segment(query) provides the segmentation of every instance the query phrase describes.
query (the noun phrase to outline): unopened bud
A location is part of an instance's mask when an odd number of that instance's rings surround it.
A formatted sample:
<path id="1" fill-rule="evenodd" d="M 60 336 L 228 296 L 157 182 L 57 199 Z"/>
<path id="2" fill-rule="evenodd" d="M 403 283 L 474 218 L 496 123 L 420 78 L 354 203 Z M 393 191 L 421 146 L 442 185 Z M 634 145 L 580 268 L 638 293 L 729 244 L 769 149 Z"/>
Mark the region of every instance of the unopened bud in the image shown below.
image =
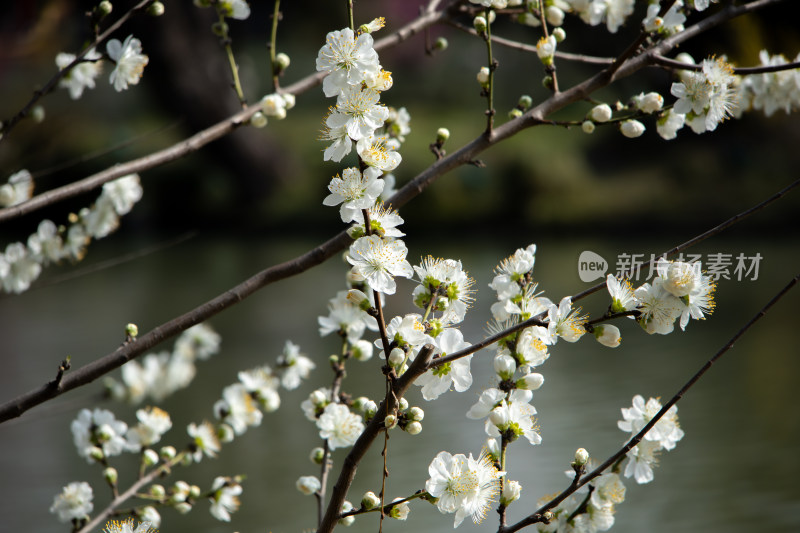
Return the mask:
<path id="1" fill-rule="evenodd" d="M 517 108 L 513 108 L 515 109 L 510 110 L 508 114 L 509 118 L 514 119 L 518 118 L 518 117 L 522 116 L 523 112 L 519 109 Z"/>
<path id="2" fill-rule="evenodd" d="M 581 127 L 583 132 L 588 134 L 592 134 L 595 130 L 595 123 L 590 120 L 586 120 L 582 123 Z"/>
<path id="3" fill-rule="evenodd" d="M 37 123 L 42 123 L 45 118 L 45 108 L 41 105 L 36 105 L 31 109 L 31 113 L 30 115 L 33 120 Z"/>
<path id="4" fill-rule="evenodd" d="M 529 373 L 516 381 L 517 388 L 525 390 L 536 390 L 540 388 L 543 383 L 544 379 L 542 374 L 536 373 Z"/>
<path id="5" fill-rule="evenodd" d="M 199 498 L 202 492 L 199 486 L 195 485 L 191 485 L 189 491 L 189 497 L 193 499 L 195 499 Z"/>
<path id="6" fill-rule="evenodd" d="M 564 41 L 566 38 L 566 34 L 565 30 L 561 27 L 557 27 L 552 31 L 552 35 L 556 38 L 556 42 L 560 43 Z"/>
<path id="7" fill-rule="evenodd" d="M 419 434 L 422 430 L 422 426 L 420 422 L 416 421 L 413 421 L 405 425 L 405 431 L 411 435 L 415 435 Z"/>
<path id="8" fill-rule="evenodd" d="M 405 353 L 402 349 L 398 348 L 394 348 L 390 353 L 388 359 L 389 364 L 393 367 L 398 367 L 404 363 L 405 359 Z"/>
<path id="9" fill-rule="evenodd" d="M 137 325 L 133 323 L 128 323 L 125 328 L 125 332 L 126 336 L 132 338 L 130 339 L 135 339 L 138 335 L 138 327 Z"/>
<path id="10" fill-rule="evenodd" d="M 481 67 L 476 77 L 476 78 L 480 85 L 487 86 L 489 82 L 490 73 L 490 69 L 487 66 Z"/>
<path id="11" fill-rule="evenodd" d="M 441 144 L 445 142 L 449 139 L 450 135 L 449 129 L 445 128 L 439 128 L 436 133 L 436 138 L 437 142 Z"/>
<path id="12" fill-rule="evenodd" d="M 525 110 L 529 109 L 532 105 L 532 97 L 528 95 L 523 95 L 519 97 L 518 104 L 517 104 L 520 109 Z"/>
<path id="13" fill-rule="evenodd" d="M 384 422 L 384 426 L 388 429 L 390 429 L 394 427 L 397 423 L 397 418 L 395 415 L 391 414 L 385 417 Z"/>
<path id="14" fill-rule="evenodd" d="M 220 424 L 217 429 L 217 436 L 222 443 L 228 443 L 233 441 L 235 437 L 235 432 L 232 427 L 228 424 Z"/>
<path id="15" fill-rule="evenodd" d="M 311 495 L 321 489 L 321 483 L 317 477 L 313 476 L 301 476 L 296 483 L 296 487 L 299 491 L 305 495 Z"/>
<path id="16" fill-rule="evenodd" d="M 267 117 L 260 111 L 255 112 L 250 119 L 250 124 L 254 127 L 259 129 L 264 127 L 267 125 L 268 121 Z"/>
<path id="17" fill-rule="evenodd" d="M 619 346 L 621 341 L 621 335 L 619 330 L 616 326 L 608 324 L 602 324 L 594 327 L 593 333 L 598 342 L 599 342 L 605 346 L 614 348 Z"/>
<path id="18" fill-rule="evenodd" d="M 516 370 L 516 362 L 514 358 L 507 354 L 501 353 L 496 356 L 494 360 L 494 369 L 498 376 L 503 380 L 511 379 L 511 378 Z"/>
<path id="19" fill-rule="evenodd" d="M 407 416 L 409 420 L 414 421 L 423 421 L 425 412 L 419 407 L 415 406 L 410 408 L 407 412 Z"/>
<path id="20" fill-rule="evenodd" d="M 563 10 L 556 6 L 550 4 L 545 10 L 545 15 L 547 22 L 553 26 L 560 26 L 564 23 L 565 14 Z"/>
<path id="21" fill-rule="evenodd" d="M 323 448 L 319 447 L 314 447 L 311 451 L 309 458 L 313 463 L 318 464 L 322 464 L 324 457 L 325 453 Z"/>
<path id="22" fill-rule="evenodd" d="M 625 120 L 620 126 L 620 130 L 623 135 L 628 138 L 636 138 L 642 135 L 645 130 L 645 126 L 640 122 L 636 120 Z"/>
<path id="23" fill-rule="evenodd" d="M 290 58 L 287 54 L 283 53 L 278 53 L 275 58 L 276 67 L 278 68 L 278 73 L 285 71 L 289 67 L 291 62 Z"/>
<path id="24" fill-rule="evenodd" d="M 116 469 L 112 467 L 108 467 L 103 470 L 103 477 L 108 483 L 112 485 L 116 485 L 118 478 L 118 473 Z"/>
<path id="25" fill-rule="evenodd" d="M 103 0 L 98 4 L 97 9 L 98 14 L 102 17 L 109 15 L 113 10 L 113 6 L 111 2 L 107 0 Z"/>
<path id="26" fill-rule="evenodd" d="M 156 17 L 163 15 L 165 11 L 165 7 L 161 1 L 154 2 L 148 7 L 147 12 L 148 15 Z"/>
<path id="27" fill-rule="evenodd" d="M 160 500 L 164 498 L 166 494 L 166 490 L 163 485 L 158 484 L 154 484 L 149 487 L 148 492 L 154 499 Z"/>
<path id="28" fill-rule="evenodd" d="M 519 482 L 512 480 L 505 480 L 501 496 L 501 502 L 503 505 L 507 505 L 516 500 L 520 498 L 521 492 L 521 486 Z"/>
<path id="29" fill-rule="evenodd" d="M 373 491 L 367 491 L 362 498 L 361 503 L 362 508 L 367 510 L 372 509 L 376 507 L 381 504 L 381 500 Z"/>
<path id="30" fill-rule="evenodd" d="M 601 123 L 606 122 L 611 119 L 612 115 L 612 111 L 609 105 L 604 103 L 596 106 L 590 111 L 588 117 L 595 122 Z"/>
<path id="31" fill-rule="evenodd" d="M 479 34 L 485 32 L 487 28 L 487 21 L 485 17 L 481 16 L 476 16 L 473 20 L 473 26 Z"/>
<path id="32" fill-rule="evenodd" d="M 187 514 L 192 510 L 192 506 L 190 503 L 186 502 L 182 502 L 178 503 L 173 506 L 176 511 L 180 514 Z"/>
<path id="33" fill-rule="evenodd" d="M 163 461 L 168 461 L 174 458 L 177 453 L 176 449 L 172 446 L 165 446 L 160 449 L 159 454 Z"/>
<path id="34" fill-rule="evenodd" d="M 142 455 L 142 459 L 143 463 L 147 466 L 152 466 L 156 465 L 159 461 L 158 454 L 154 450 L 150 449 L 145 449 Z"/>
<path id="35" fill-rule="evenodd" d="M 436 50 L 440 50 L 442 51 L 447 49 L 449 44 L 446 38 L 442 37 L 438 37 L 434 43 L 433 48 Z"/>
<path id="36" fill-rule="evenodd" d="M 574 464 L 578 466 L 583 466 L 588 462 L 589 458 L 589 454 L 587 450 L 583 448 L 578 448 L 575 453 L 575 459 Z"/>
<path id="37" fill-rule="evenodd" d="M 409 406 L 408 401 L 404 398 L 400 398 L 398 404 L 400 411 L 405 411 L 407 410 Z"/>

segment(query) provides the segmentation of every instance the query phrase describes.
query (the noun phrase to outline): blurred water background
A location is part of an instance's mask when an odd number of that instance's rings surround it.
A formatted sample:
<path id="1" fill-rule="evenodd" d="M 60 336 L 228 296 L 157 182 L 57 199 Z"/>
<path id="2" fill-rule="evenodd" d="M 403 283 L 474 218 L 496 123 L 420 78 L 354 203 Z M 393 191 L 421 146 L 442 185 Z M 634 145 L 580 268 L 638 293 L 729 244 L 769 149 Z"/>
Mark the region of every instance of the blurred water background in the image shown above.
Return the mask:
<path id="1" fill-rule="evenodd" d="M 298 96 L 298 106 L 283 122 L 271 121 L 265 130 L 243 129 L 197 154 L 142 174 L 144 197 L 113 236 L 92 244 L 83 263 L 49 269 L 29 293 L 0 297 L 0 390 L 3 402 L 47 382 L 67 354 L 77 367 L 111 351 L 123 340 L 123 325 L 134 321 L 144 332 L 228 289 L 263 268 L 295 257 L 342 229 L 335 210 L 319 208 L 328 181 L 341 167 L 322 161 L 318 132 L 328 102 L 317 89 Z M 578 254 L 590 249 L 613 263 L 621 253 L 659 253 L 760 202 L 798 177 L 800 133 L 795 117 L 780 114 L 768 120 L 754 116 L 721 125 L 715 133 L 698 136 L 686 131 L 667 144 L 652 131 L 632 142 L 605 128 L 590 136 L 563 129 L 533 129 L 480 155 L 487 168 L 464 167 L 450 173 L 402 210 L 411 262 L 425 255 L 459 258 L 476 282 L 477 300 L 463 328 L 468 341 L 481 339 L 494 295 L 487 286 L 497 262 L 533 241 L 540 246 L 534 276 L 553 301 L 589 286 L 578 278 Z M 796 340 L 797 295 L 791 293 L 702 379 L 678 405 L 685 438 L 662 458 L 651 485 L 628 484 L 627 499 L 617 510 L 614 532 L 800 532 L 797 377 L 800 370 Z M 611 351 L 588 339 L 575 345 L 560 341 L 541 370 L 546 383 L 534 396 L 544 443 L 515 442 L 508 457 L 513 476 L 523 484 L 523 499 L 509 508 L 510 522 L 534 511 L 538 499 L 567 487 L 565 472 L 578 446 L 602 461 L 624 443 L 616 422 L 635 393 L 667 399 L 798 271 L 798 201 L 797 192 L 691 251 L 702 254 L 762 255 L 758 279 L 720 280 L 714 316 L 666 337 L 648 337 L 632 322 L 621 323 L 623 346 Z M 298 476 L 318 473 L 306 456 L 319 437 L 298 406 L 312 389 L 331 383 L 326 361 L 338 342 L 317 336 L 316 316 L 326 314 L 327 300 L 344 287 L 345 265 L 336 258 L 299 276 L 268 287 L 209 322 L 222 336 L 222 352 L 201 365 L 194 385 L 163 402 L 175 425 L 163 441 L 180 446 L 186 442 L 185 425 L 211 417 L 211 406 L 240 370 L 274 362 L 286 340 L 295 341 L 319 366 L 302 389 L 282 393 L 283 407 L 224 449 L 222 455 L 172 476 L 207 488 L 216 475 L 247 474 L 241 507 L 229 524 L 213 521 L 203 502 L 187 517 L 164 510 L 161 532 L 275 532 L 311 530 L 316 506 L 293 487 Z M 237 108 L 207 12 L 170 2 L 160 23 L 137 19 L 131 27 L 152 57 L 140 86 L 121 95 L 102 87 L 74 105 L 63 91 L 48 96 L 46 128 L 22 123 L 0 147 L 3 177 L 22 167 L 35 172 L 39 192 L 176 142 Z M 97 510 L 109 500 L 97 465 L 88 465 L 76 454 L 69 425 L 82 407 L 103 406 L 133 424 L 135 409 L 104 401 L 99 381 L 42 405 L 0 428 L 0 531 L 65 532 L 49 509 L 55 495 L 70 481 L 87 480 L 95 487 Z M 484 102 L 470 85 L 486 54 L 480 43 L 449 27 L 431 31 L 451 40 L 450 52 L 423 59 L 421 35 L 380 56 L 396 81 L 385 102 L 410 110 L 412 128 L 397 175 L 400 186 L 432 162 L 428 147 L 438 126 L 451 129 L 450 151 L 482 132 Z M 80 43 L 80 18 L 90 3 L 60 0 L 3 6 L 0 79 L 5 117 L 25 103 L 32 85 L 52 75 L 54 54 Z M 485 440 L 482 423 L 464 418 L 481 389 L 493 384 L 491 353 L 483 352 L 473 358 L 474 386 L 465 393 L 450 392 L 429 405 L 413 387 L 408 401 L 427 410 L 421 436 L 392 433 L 387 491 L 393 498 L 424 487 L 429 462 L 440 451 L 478 454 Z M 324 32 L 344 25 L 342 12 L 330 3 L 284 2 L 284 28 L 278 39 L 293 61 L 284 85 L 309 73 Z M 742 64 L 755 64 L 759 46 L 796 55 L 797 33 L 778 29 L 779 12 L 743 19 L 684 48 L 727 53 Z M 269 93 L 264 42 L 269 3 L 254 3 L 251 20 L 232 26 L 247 94 Z M 536 59 L 516 51 L 498 49 L 498 121 L 515 105 L 522 86 L 536 101 L 546 97 Z M 26 237 L 44 215 L 58 222 L 95 198 L 95 192 L 0 227 L 3 243 Z M 419 501 L 406 522 L 386 521 L 384 530 L 452 531 L 452 518 Z M 377 359 L 348 365 L 347 391 L 377 399 L 384 386 Z M 420 2 L 375 2 L 357 6 L 364 21 L 379 13 L 389 18 L 388 32 L 415 14 Z M 380 447 L 375 445 L 360 468 L 348 498 L 356 504 L 365 490 L 380 490 Z M 642 74 L 647 86 L 626 81 L 600 95 L 612 102 L 648 89 L 669 87 L 669 77 L 656 71 Z M 572 50 L 611 53 L 629 38 L 593 30 L 574 40 Z M 412 284 L 401 280 L 388 313 L 409 313 Z M 601 315 L 608 303 L 601 293 L 580 302 L 586 312 Z M 126 145 L 51 173 L 53 166 L 121 143 Z M 497 33 L 531 41 L 531 29 L 498 24 Z M 576 81 L 592 69 L 559 67 L 563 85 Z M 377 516 L 358 519 L 351 531 L 377 531 Z M 495 514 L 481 525 L 461 524 L 460 531 L 495 530 Z M 121 480 L 131 480 L 134 466 L 120 462 Z M 35 28 L 43 38 L 22 41 Z M 577 25 L 567 30 L 571 38 L 582 34 Z M 336 467 L 347 452 L 334 453 Z M 170 350 L 172 339 L 157 348 Z"/>

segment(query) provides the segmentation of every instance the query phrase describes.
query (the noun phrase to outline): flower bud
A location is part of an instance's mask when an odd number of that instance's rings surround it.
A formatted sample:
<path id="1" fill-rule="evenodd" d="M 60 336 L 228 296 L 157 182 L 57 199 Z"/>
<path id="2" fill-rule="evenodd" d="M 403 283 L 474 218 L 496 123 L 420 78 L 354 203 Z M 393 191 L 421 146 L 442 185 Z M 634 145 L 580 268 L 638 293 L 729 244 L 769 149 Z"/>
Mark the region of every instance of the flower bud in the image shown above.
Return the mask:
<path id="1" fill-rule="evenodd" d="M 154 498 L 158 500 L 163 499 L 166 495 L 166 490 L 163 485 L 158 484 L 154 484 L 149 487 L 148 493 Z"/>
<path id="2" fill-rule="evenodd" d="M 477 80 L 481 86 L 487 86 L 489 81 L 490 73 L 490 69 L 487 66 L 481 67 L 476 77 Z"/>
<path id="3" fill-rule="evenodd" d="M 235 437 L 235 432 L 232 427 L 228 424 L 220 424 L 217 428 L 216 434 L 221 443 L 228 443 L 233 441 Z"/>
<path id="4" fill-rule="evenodd" d="M 188 495 L 191 488 L 189 484 L 182 480 L 177 480 L 171 488 L 172 495 L 181 497 L 176 501 L 181 501 L 185 500 Z"/>
<path id="5" fill-rule="evenodd" d="M 346 527 L 350 526 L 355 520 L 355 516 L 351 515 L 338 520 L 338 523 Z M 344 501 L 342 505 L 341 512 L 344 513 L 351 511 L 353 508 L 352 504 L 348 501 Z"/>
<path id="6" fill-rule="evenodd" d="M 365 418 L 372 418 L 376 414 L 378 406 L 377 406 L 376 402 L 372 401 L 373 400 L 368 400 L 363 406 L 362 410 L 364 414 Z"/>
<path id="7" fill-rule="evenodd" d="M 611 119 L 612 115 L 612 111 L 609 105 L 604 103 L 596 106 L 590 111 L 588 117 L 595 122 L 604 123 Z"/>
<path id="8" fill-rule="evenodd" d="M 118 473 L 116 469 L 112 467 L 108 467 L 103 470 L 103 477 L 109 484 L 114 485 L 117 483 L 118 477 Z"/>
<path id="9" fill-rule="evenodd" d="M 400 411 L 405 411 L 408 409 L 409 405 L 407 400 L 403 397 L 401 397 L 398 403 L 398 407 Z"/>
<path id="10" fill-rule="evenodd" d="M 442 51 L 447 49 L 449 44 L 446 38 L 442 37 L 438 37 L 434 43 L 433 48 L 436 50 L 442 50 Z"/>
<path id="11" fill-rule="evenodd" d="M 415 406 L 410 408 L 407 412 L 407 416 L 409 420 L 414 421 L 422 421 L 424 418 L 424 410 L 419 407 Z"/>
<path id="12" fill-rule="evenodd" d="M 640 122 L 636 120 L 625 120 L 620 126 L 620 130 L 623 135 L 628 138 L 635 138 L 641 136 L 645 130 L 645 126 Z"/>
<path id="13" fill-rule="evenodd" d="M 556 6 L 550 4 L 545 10 L 545 15 L 547 22 L 553 26 L 560 26 L 564 23 L 565 14 L 563 10 Z"/>
<path id="14" fill-rule="evenodd" d="M 154 17 L 162 16 L 165 12 L 165 8 L 162 2 L 156 1 L 149 6 L 147 10 L 147 14 Z"/>
<path id="15" fill-rule="evenodd" d="M 540 388 L 543 383 L 544 379 L 542 374 L 536 373 L 529 373 L 516 381 L 517 388 L 525 390 L 536 390 Z"/>
<path id="16" fill-rule="evenodd" d="M 393 348 L 389 355 L 388 361 L 391 366 L 396 368 L 403 364 L 405 360 L 405 353 L 402 349 L 398 348 Z"/>
<path id="17" fill-rule="evenodd" d="M 395 415 L 391 414 L 385 417 L 384 422 L 384 426 L 388 429 L 390 429 L 394 427 L 397 423 L 397 418 Z"/>
<path id="18" fill-rule="evenodd" d="M 450 135 L 450 133 L 448 129 L 443 127 L 438 129 L 436 133 L 436 137 L 437 143 L 441 144 L 445 142 L 449 139 Z"/>
<path id="19" fill-rule="evenodd" d="M 373 491 L 367 491 L 362 498 L 361 503 L 362 508 L 369 510 L 375 508 L 381 504 L 381 500 Z"/>
<path id="20" fill-rule="evenodd" d="M 135 339 L 138 335 L 138 327 L 135 323 L 130 323 L 126 325 L 125 330 L 126 337 L 130 337 L 131 339 Z"/>
<path id="21" fill-rule="evenodd" d="M 30 115 L 33 120 L 38 124 L 42 123 L 45 118 L 45 108 L 41 105 L 35 105 L 31 110 Z"/>
<path id="22" fill-rule="evenodd" d="M 594 132 L 595 128 L 595 123 L 590 120 L 586 120 L 582 123 L 581 127 L 583 132 L 588 134 L 592 134 Z"/>
<path id="23" fill-rule="evenodd" d="M 290 57 L 286 54 L 281 52 L 276 55 L 275 60 L 276 65 L 278 69 L 278 74 L 284 71 L 290 66 L 291 62 Z"/>
<path id="24" fill-rule="evenodd" d="M 199 498 L 202 492 L 199 486 L 195 485 L 191 485 L 189 491 L 189 498 L 194 499 L 195 499 Z"/>
<path id="25" fill-rule="evenodd" d="M 152 527 L 156 528 L 160 527 L 161 521 L 161 517 L 157 510 L 152 506 L 143 506 L 145 507 L 138 508 L 136 512 L 139 518 L 144 522 L 149 522 Z"/>
<path id="26" fill-rule="evenodd" d="M 522 116 L 523 112 L 519 109 L 517 108 L 513 108 L 515 109 L 510 110 L 508 114 L 509 118 L 514 119 L 518 118 L 518 117 Z"/>
<path id="27" fill-rule="evenodd" d="M 186 502 L 182 502 L 178 503 L 173 506 L 176 511 L 181 514 L 187 514 L 192 510 L 192 506 L 190 503 Z"/>
<path id="28" fill-rule="evenodd" d="M 519 97 L 518 104 L 517 104 L 520 109 L 525 110 L 529 109 L 532 105 L 532 97 L 528 95 L 523 95 Z"/>
<path id="29" fill-rule="evenodd" d="M 473 20 L 473 26 L 478 33 L 480 34 L 485 32 L 487 28 L 487 21 L 485 17 L 481 16 L 476 16 Z"/>
<path id="30" fill-rule="evenodd" d="M 371 304 L 368 297 L 362 291 L 355 289 L 349 289 L 347 296 L 347 300 L 360 309 L 365 311 L 371 308 Z"/>
<path id="31" fill-rule="evenodd" d="M 368 360 L 372 358 L 373 352 L 373 344 L 363 339 L 362 339 L 355 342 L 352 349 L 353 353 L 353 357 L 357 360 L 363 362 Z"/>
<path id="32" fill-rule="evenodd" d="M 419 434 L 422 430 L 422 426 L 420 422 L 416 421 L 413 421 L 405 425 L 405 431 L 411 435 L 415 435 Z"/>
<path id="33" fill-rule="evenodd" d="M 310 394 L 309 398 L 311 402 L 314 406 L 323 406 L 328 404 L 329 400 L 326 394 L 322 390 L 317 389 Z"/>
<path id="34" fill-rule="evenodd" d="M 547 89 L 549 90 L 553 90 L 554 86 L 554 80 L 552 76 L 548 75 L 542 78 L 542 86 Z"/>
<path id="35" fill-rule="evenodd" d="M 88 456 L 97 462 L 101 461 L 106 457 L 102 449 L 96 446 L 91 446 Z"/>
<path id="36" fill-rule="evenodd" d="M 223 37 L 228 34 L 229 27 L 225 21 L 219 21 L 212 24 L 212 32 L 219 37 Z"/>
<path id="37" fill-rule="evenodd" d="M 152 466 L 156 465 L 159 461 L 158 455 L 153 449 L 147 449 L 143 451 L 142 457 L 143 463 L 147 466 Z"/>
<path id="38" fill-rule="evenodd" d="M 575 459 L 574 464 L 577 466 L 583 466 L 588 462 L 589 458 L 589 454 L 587 450 L 583 448 L 578 448 L 575 453 Z"/>
<path id="39" fill-rule="evenodd" d="M 311 451 L 309 458 L 313 463 L 318 464 L 322 464 L 324 457 L 325 453 L 323 447 L 314 447 Z"/>
<path id="40" fill-rule="evenodd" d="M 389 517 L 400 520 L 406 520 L 410 511 L 410 507 L 407 502 L 403 502 L 392 506 L 389 512 Z M 402 499 L 398 498 L 393 501 L 395 501 Z"/>
<path id="41" fill-rule="evenodd" d="M 113 6 L 111 2 L 107 0 L 103 0 L 98 4 L 97 9 L 98 14 L 102 17 L 109 15 L 113 10 Z"/>
<path id="42" fill-rule="evenodd" d="M 250 119 L 250 124 L 254 127 L 259 129 L 265 127 L 268 122 L 267 117 L 260 111 L 255 112 Z"/>
<path id="43" fill-rule="evenodd" d="M 497 439 L 493 438 L 489 438 L 486 442 L 486 448 L 490 457 L 493 461 L 497 463 L 500 461 L 501 449 L 500 444 Z"/>
<path id="44" fill-rule="evenodd" d="M 619 329 L 616 326 L 608 324 L 602 324 L 594 327 L 593 333 L 598 342 L 599 342 L 605 346 L 614 348 L 619 346 L 621 341 L 621 337 Z"/>
<path id="45" fill-rule="evenodd" d="M 317 477 L 313 476 L 301 476 L 296 483 L 296 487 L 299 491 L 305 495 L 311 495 L 321 489 L 321 483 Z"/>
<path id="46" fill-rule="evenodd" d="M 339 363 L 339 356 L 335 354 L 331 354 L 329 357 L 329 364 L 333 367 L 335 368 Z"/>
<path id="47" fill-rule="evenodd" d="M 502 492 L 500 500 L 502 505 L 507 505 L 516 500 L 520 498 L 521 486 L 519 482 L 512 480 L 508 480 L 506 479 L 504 483 Z"/>
<path id="48" fill-rule="evenodd" d="M 660 94 L 656 92 L 650 92 L 648 93 L 639 95 L 634 97 L 634 102 L 637 108 L 643 112 L 649 114 L 651 114 L 661 110 L 663 106 L 664 100 Z"/>
<path id="49" fill-rule="evenodd" d="M 159 454 L 162 459 L 166 462 L 172 460 L 177 454 L 176 449 L 172 446 L 165 446 L 160 449 Z"/>
<path id="50" fill-rule="evenodd" d="M 505 429 L 509 424 L 509 418 L 507 409 L 498 408 L 494 408 L 489 414 L 489 418 L 492 424 L 501 429 Z"/>
<path id="51" fill-rule="evenodd" d="M 558 28 L 553 29 L 552 34 L 555 38 L 557 43 L 559 43 L 563 42 L 566 38 L 566 34 L 565 30 L 561 27 L 556 27 Z"/>
<path id="52" fill-rule="evenodd" d="M 507 354 L 501 353 L 496 356 L 494 360 L 494 369 L 498 376 L 503 380 L 511 379 L 516 369 L 516 362 L 514 358 Z"/>

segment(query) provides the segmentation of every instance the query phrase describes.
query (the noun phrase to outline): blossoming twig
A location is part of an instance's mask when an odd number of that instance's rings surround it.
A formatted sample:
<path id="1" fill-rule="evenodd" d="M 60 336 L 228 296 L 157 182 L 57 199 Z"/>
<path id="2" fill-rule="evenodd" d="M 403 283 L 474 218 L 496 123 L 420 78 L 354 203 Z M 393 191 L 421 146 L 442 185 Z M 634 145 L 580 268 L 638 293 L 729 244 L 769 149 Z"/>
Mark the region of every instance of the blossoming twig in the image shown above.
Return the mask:
<path id="1" fill-rule="evenodd" d="M 743 335 L 759 320 L 765 316 L 772 306 L 800 281 L 800 274 L 798 274 L 783 288 L 756 314 L 681 387 L 679 391 L 667 402 L 661 408 L 646 425 L 619 450 L 591 472 L 581 477 L 576 475 L 569 487 L 557 496 L 530 515 L 511 526 L 499 528 L 498 533 L 513 533 L 529 525 L 543 521 L 545 513 L 556 506 L 584 485 L 599 476 L 607 469 L 623 457 L 629 451 L 642 441 L 644 437 L 658 422 L 711 367 L 719 358 L 732 348 L 736 341 Z"/>
<path id="2" fill-rule="evenodd" d="M 58 71 L 42 88 L 35 91 L 33 96 L 29 102 L 15 115 L 6 121 L 2 121 L 0 128 L 0 142 L 7 138 L 8 134 L 15 125 L 29 114 L 32 109 L 41 98 L 52 92 L 58 82 L 77 65 L 82 61 L 85 55 L 108 37 L 130 18 L 135 12 L 144 10 L 156 0 L 141 0 L 138 4 L 134 6 L 120 17 L 117 21 L 112 24 L 89 45 L 76 55 L 75 59 L 64 68 Z"/>

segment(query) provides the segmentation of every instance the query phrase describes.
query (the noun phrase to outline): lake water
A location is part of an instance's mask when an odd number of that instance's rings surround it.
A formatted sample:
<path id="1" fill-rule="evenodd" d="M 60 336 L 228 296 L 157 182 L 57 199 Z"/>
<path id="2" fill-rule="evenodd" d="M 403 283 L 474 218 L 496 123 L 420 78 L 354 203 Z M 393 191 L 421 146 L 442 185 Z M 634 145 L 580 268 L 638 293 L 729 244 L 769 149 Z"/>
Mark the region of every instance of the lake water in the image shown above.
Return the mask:
<path id="1" fill-rule="evenodd" d="M 800 361 L 795 339 L 798 293 L 791 293 L 749 333 L 679 402 L 680 422 L 687 435 L 674 450 L 662 455 L 652 483 L 640 486 L 629 480 L 626 501 L 617 507 L 615 532 L 800 532 L 799 456 L 800 422 L 796 392 Z M 328 298 L 343 288 L 344 265 L 337 258 L 300 276 L 267 288 L 209 322 L 222 336 L 222 352 L 201 364 L 194 386 L 169 398 L 162 406 L 172 416 L 173 428 L 161 442 L 180 446 L 187 441 L 185 425 L 212 417 L 211 407 L 238 371 L 274 361 L 286 340 L 295 341 L 318 365 L 311 380 L 296 391 L 282 391 L 282 407 L 224 449 L 218 459 L 176 471 L 166 483 L 182 478 L 206 489 L 217 475 L 247 474 L 240 508 L 229 525 L 212 520 L 204 501 L 185 518 L 165 509 L 160 532 L 264 532 L 307 531 L 315 525 L 316 508 L 313 498 L 303 496 L 293 487 L 298 476 L 319 474 L 307 458 L 310 449 L 320 444 L 315 427 L 305 419 L 298 405 L 312 389 L 331 383 L 326 358 L 338 348 L 335 338 L 319 338 L 315 317 L 324 313 Z M 699 253 L 762 254 L 758 280 L 720 281 L 715 315 L 666 337 L 645 335 L 633 322 L 622 323 L 623 346 L 611 351 L 588 339 L 575 344 L 559 342 L 542 368 L 546 384 L 533 395 L 544 442 L 535 448 L 523 440 L 511 446 L 508 460 L 511 478 L 522 482 L 522 499 L 509 508 L 510 523 L 531 512 L 541 497 L 561 491 L 569 483 L 564 474 L 576 448 L 583 447 L 602 461 L 625 441 L 615 424 L 635 393 L 666 400 L 778 290 L 796 273 L 797 247 L 754 241 L 715 240 L 703 247 Z M 3 402 L 52 379 L 60 361 L 69 354 L 76 368 L 113 350 L 123 339 L 124 324 L 135 321 L 143 332 L 209 299 L 268 265 L 291 258 L 319 242 L 274 243 L 200 238 L 113 267 L 0 300 L 1 361 L 0 386 Z M 100 468 L 78 459 L 68 426 L 82 407 L 97 405 L 109 408 L 129 424 L 135 420 L 133 408 L 100 400 L 101 384 L 96 382 L 32 410 L 19 419 L 0 425 L 0 531 L 67 532 L 47 510 L 61 487 L 74 480 L 88 480 L 95 489 L 96 510 L 110 499 L 101 482 Z M 486 438 L 482 425 L 463 416 L 482 388 L 493 385 L 491 353 L 484 351 L 473 357 L 474 388 L 464 393 L 449 392 L 434 403 L 425 402 L 415 386 L 407 398 L 427 411 L 419 437 L 394 430 L 389 441 L 387 493 L 394 499 L 424 487 L 429 462 L 440 451 L 477 454 Z M 552 300 L 588 287 L 577 278 L 577 255 L 588 248 L 612 262 L 618 254 L 656 251 L 636 241 L 565 243 L 540 241 L 535 276 Z M 487 287 L 494 264 L 527 242 L 476 248 L 467 243 L 425 248 L 436 255 L 459 257 L 477 284 L 477 301 L 463 328 L 468 341 L 481 339 L 494 295 Z M 452 531 L 452 519 L 425 502 L 414 502 L 408 522 L 386 521 L 384 530 Z M 350 362 L 344 390 L 378 400 L 384 384 L 377 358 L 365 363 Z M 380 446 L 374 446 L 361 467 L 348 499 L 357 504 L 365 490 L 380 490 Z M 399 281 L 398 297 L 390 302 L 389 313 L 409 312 L 411 283 Z M 118 256 L 112 244 L 95 243 L 84 267 Z M 595 317 L 608 305 L 603 292 L 580 302 Z M 491 511 L 482 525 L 461 524 L 459 531 L 495 531 L 496 515 Z M 377 515 L 358 519 L 351 531 L 377 531 Z M 123 484 L 132 477 L 129 457 L 116 461 Z M 334 452 L 335 471 L 347 451 Z M 423 254 L 411 242 L 411 259 Z M 158 348 L 171 349 L 172 340 Z"/>

